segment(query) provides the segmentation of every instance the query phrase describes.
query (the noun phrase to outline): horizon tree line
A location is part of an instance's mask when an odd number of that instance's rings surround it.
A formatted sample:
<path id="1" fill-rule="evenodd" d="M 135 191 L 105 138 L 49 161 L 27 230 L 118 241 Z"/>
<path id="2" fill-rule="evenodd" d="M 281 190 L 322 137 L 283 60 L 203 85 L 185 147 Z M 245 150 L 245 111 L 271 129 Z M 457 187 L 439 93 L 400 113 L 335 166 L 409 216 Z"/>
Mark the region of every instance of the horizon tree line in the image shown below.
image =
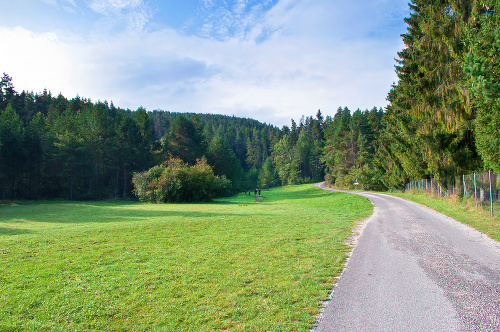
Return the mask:
<path id="1" fill-rule="evenodd" d="M 389 104 L 385 109 L 355 110 L 340 107 L 335 114 L 324 117 L 320 110 L 313 116 L 303 117 L 297 122 L 291 118 L 291 125 L 280 128 L 254 120 L 220 115 L 185 113 L 181 114 L 157 110 L 150 112 L 141 107 L 134 111 L 122 109 L 108 103 L 77 97 L 68 100 L 63 95 L 53 96 L 46 89 L 42 93 L 16 92 L 10 76 L 4 74 L 0 82 L 0 187 L 2 199 L 101 199 L 133 197 L 132 175 L 178 159 L 187 166 L 195 166 L 203 157 L 214 176 L 225 177 L 229 194 L 248 189 L 322 181 L 341 187 L 352 187 L 354 182 L 364 189 L 402 189 L 407 182 L 432 177 L 445 187 L 453 183 L 458 175 L 487 170 L 500 171 L 500 17 L 495 9 L 500 7 L 500 0 L 413 0 L 409 3 L 411 14 L 405 21 L 409 29 L 402 36 L 405 47 L 397 56 L 395 68 L 398 77 L 387 97 Z"/>

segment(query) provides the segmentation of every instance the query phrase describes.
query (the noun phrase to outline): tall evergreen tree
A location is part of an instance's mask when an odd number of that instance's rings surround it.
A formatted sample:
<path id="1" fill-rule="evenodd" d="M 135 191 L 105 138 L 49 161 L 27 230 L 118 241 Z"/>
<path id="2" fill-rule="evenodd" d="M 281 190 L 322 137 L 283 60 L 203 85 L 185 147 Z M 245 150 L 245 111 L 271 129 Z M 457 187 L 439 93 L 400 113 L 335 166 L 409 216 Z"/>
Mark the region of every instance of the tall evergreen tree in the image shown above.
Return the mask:
<path id="1" fill-rule="evenodd" d="M 1 79 L 0 80 L 0 110 L 4 110 L 7 106 L 10 103 L 12 107 L 12 102 L 14 102 L 14 98 L 16 97 L 16 92 L 14 88 L 14 86 L 12 82 L 12 77 L 5 73 L 3 73 L 3 75 Z"/>
<path id="2" fill-rule="evenodd" d="M 237 157 L 228 142 L 218 133 L 211 141 L 207 151 L 207 160 L 209 164 L 213 166 L 214 174 L 220 176 L 225 175 L 232 183 L 233 191 L 236 192 L 242 189 L 241 187 L 244 176 L 243 170 Z"/>
<path id="3" fill-rule="evenodd" d="M 86 148 L 86 144 L 82 130 L 84 126 L 82 116 L 73 114 L 67 109 L 58 119 L 56 126 L 57 130 L 55 134 L 54 146 L 58 149 L 54 156 L 60 166 L 58 172 L 60 177 L 62 176 L 61 180 L 66 188 L 66 194 L 62 194 L 71 200 L 79 198 L 85 197 L 84 193 L 88 188 L 89 194 L 92 188 L 86 187 L 93 175 L 89 163 L 90 153 Z"/>
<path id="4" fill-rule="evenodd" d="M 498 11 L 500 7 L 500 1 L 496 0 L 482 1 L 483 7 L 476 11 L 474 18 L 476 23 L 469 31 L 469 40 L 470 46 L 469 51 L 464 60 L 464 68 L 468 78 L 467 86 L 471 94 L 473 107 L 477 115 L 474 124 L 476 145 L 484 163 L 485 168 L 500 172 L 500 15 Z"/>
<path id="5" fill-rule="evenodd" d="M 278 176 L 282 186 L 287 185 L 291 185 L 300 183 L 298 163 L 297 164 L 296 157 L 293 147 L 288 136 L 284 136 L 273 148 L 273 157 Z"/>
<path id="6" fill-rule="evenodd" d="M 43 143 L 47 130 L 44 116 L 40 113 L 37 113 L 30 122 L 26 128 L 24 141 L 27 154 L 28 180 L 28 199 L 40 198 L 41 174 L 41 168 L 44 154 Z"/>
<path id="7" fill-rule="evenodd" d="M 7 194 L 12 199 L 16 199 L 19 189 L 21 178 L 23 172 L 26 159 L 26 152 L 24 146 L 24 129 L 22 120 L 14 108 L 9 104 L 6 108 L 0 115 L 0 176 L 1 194 L 2 200 L 6 200 Z"/>
<path id="8" fill-rule="evenodd" d="M 196 160 L 204 155 L 203 137 L 197 130 L 195 125 L 192 120 L 187 118 L 183 115 L 178 115 L 172 123 L 169 132 L 164 137 L 162 143 L 165 151 L 173 157 L 178 158 L 192 165 L 196 164 Z"/>
<path id="9" fill-rule="evenodd" d="M 406 174 L 410 176 L 432 175 L 444 185 L 449 181 L 453 181 L 455 176 L 476 169 L 478 165 L 471 126 L 474 115 L 468 101 L 460 60 L 465 52 L 465 32 L 476 2 L 472 0 L 459 1 L 449 0 L 414 0 L 410 6 L 412 10 L 411 16 L 407 19 L 408 31 L 403 37 L 406 48 L 400 53 L 396 70 L 399 80 L 389 95 L 390 110 L 386 116 L 399 118 L 387 123 L 396 125 L 401 124 L 401 120 L 406 119 L 406 128 L 411 131 L 406 135 L 401 135 L 401 128 L 386 128 L 383 151 L 398 150 L 396 143 L 400 139 L 399 135 L 406 139 L 404 143 L 406 159 L 400 162 Z M 414 164 L 404 161 L 413 159 L 409 155 L 422 158 L 424 162 L 423 172 L 412 172 Z M 393 151 L 385 156 L 398 158 L 400 153 Z"/>
<path id="10" fill-rule="evenodd" d="M 268 157 L 265 161 L 263 166 L 259 174 L 259 187 L 268 189 L 276 185 L 277 181 L 275 176 L 275 172 L 272 161 L 270 157 Z"/>
<path id="11" fill-rule="evenodd" d="M 339 108 L 334 117 L 333 121 L 329 126 L 328 131 L 326 134 L 325 153 L 323 160 L 327 169 L 328 176 L 327 180 L 331 183 L 341 186 L 344 184 L 344 178 L 354 164 L 355 160 L 355 156 L 353 153 L 354 145 L 353 147 L 354 140 L 350 125 L 351 123 L 351 111 L 347 108 Z"/>

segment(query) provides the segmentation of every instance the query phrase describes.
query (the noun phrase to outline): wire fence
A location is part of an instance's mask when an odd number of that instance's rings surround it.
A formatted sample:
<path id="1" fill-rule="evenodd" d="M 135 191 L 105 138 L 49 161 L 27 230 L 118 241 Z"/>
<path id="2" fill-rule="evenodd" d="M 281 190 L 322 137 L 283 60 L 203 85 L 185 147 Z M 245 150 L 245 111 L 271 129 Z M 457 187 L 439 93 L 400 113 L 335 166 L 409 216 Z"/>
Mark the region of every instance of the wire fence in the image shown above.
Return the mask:
<path id="1" fill-rule="evenodd" d="M 412 191 L 432 194 L 440 197 L 459 196 L 474 203 L 477 208 L 482 208 L 489 211 L 492 216 L 500 214 L 500 174 L 490 172 L 476 173 L 469 175 L 463 175 L 455 179 L 455 181 L 446 188 L 441 187 L 438 182 L 431 179 L 425 179 L 408 183 L 405 187 L 405 191 Z"/>

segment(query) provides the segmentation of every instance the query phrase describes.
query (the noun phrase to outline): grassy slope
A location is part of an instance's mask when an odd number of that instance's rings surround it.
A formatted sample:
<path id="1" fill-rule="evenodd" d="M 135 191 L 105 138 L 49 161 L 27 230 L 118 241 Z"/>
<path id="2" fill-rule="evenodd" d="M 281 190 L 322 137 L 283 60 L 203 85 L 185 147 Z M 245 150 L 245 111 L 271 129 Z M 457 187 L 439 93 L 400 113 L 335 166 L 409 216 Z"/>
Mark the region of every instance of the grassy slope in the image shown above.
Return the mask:
<path id="1" fill-rule="evenodd" d="M 0 206 L 0 329 L 57 330 L 128 330 L 203 331 L 220 330 L 243 331 L 307 331 L 313 324 L 321 301 L 326 299 L 334 279 L 343 266 L 348 248 L 343 244 L 353 224 L 371 214 L 372 204 L 362 197 L 328 192 L 305 185 L 263 191 L 264 200 L 258 202 L 252 197 L 242 195 L 208 204 L 157 205 L 120 202 L 76 203 L 58 202 L 26 203 Z"/>
<path id="2" fill-rule="evenodd" d="M 407 192 L 409 193 L 399 194 L 392 193 L 392 195 L 405 198 L 429 207 L 437 211 L 453 218 L 478 230 L 486 234 L 495 240 L 500 241 L 500 217 L 497 216 L 491 217 L 488 211 L 480 207 L 476 208 L 473 201 L 466 200 L 462 200 L 456 197 L 452 198 L 440 198 L 419 193 Z M 496 210 L 498 215 L 499 210 L 497 205 Z"/>

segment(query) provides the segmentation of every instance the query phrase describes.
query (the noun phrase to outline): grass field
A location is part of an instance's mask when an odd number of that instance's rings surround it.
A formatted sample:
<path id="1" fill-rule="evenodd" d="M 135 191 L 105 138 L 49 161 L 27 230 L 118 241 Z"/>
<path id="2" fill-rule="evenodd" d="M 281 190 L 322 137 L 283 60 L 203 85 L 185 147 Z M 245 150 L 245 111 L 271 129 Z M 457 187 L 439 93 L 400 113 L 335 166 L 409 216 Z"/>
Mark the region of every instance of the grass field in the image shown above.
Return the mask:
<path id="1" fill-rule="evenodd" d="M 369 217 L 373 206 L 363 197 L 323 191 L 308 184 L 263 191 L 263 201 L 242 195 L 205 204 L 183 204 L 157 205 L 128 202 L 49 202 L 0 204 L 0 330 L 94 331 L 308 331 L 314 323 L 322 301 L 327 299 L 334 280 L 343 266 L 348 248 L 343 244 L 354 222 Z"/>
<path id="2" fill-rule="evenodd" d="M 497 202 L 495 209 L 497 215 L 491 217 L 489 211 L 481 207 L 476 208 L 473 200 L 469 200 L 456 197 L 442 198 L 435 196 L 431 196 L 425 193 L 417 193 L 409 191 L 403 194 L 398 194 L 392 193 L 392 195 L 405 198 L 429 207 L 472 227 L 486 234 L 495 240 L 500 241 L 500 218 L 497 213 L 500 209 Z"/>

